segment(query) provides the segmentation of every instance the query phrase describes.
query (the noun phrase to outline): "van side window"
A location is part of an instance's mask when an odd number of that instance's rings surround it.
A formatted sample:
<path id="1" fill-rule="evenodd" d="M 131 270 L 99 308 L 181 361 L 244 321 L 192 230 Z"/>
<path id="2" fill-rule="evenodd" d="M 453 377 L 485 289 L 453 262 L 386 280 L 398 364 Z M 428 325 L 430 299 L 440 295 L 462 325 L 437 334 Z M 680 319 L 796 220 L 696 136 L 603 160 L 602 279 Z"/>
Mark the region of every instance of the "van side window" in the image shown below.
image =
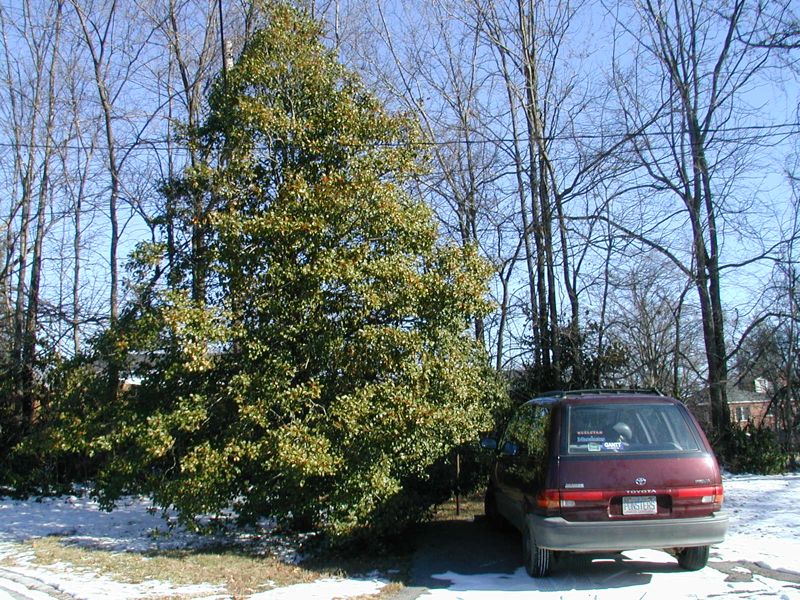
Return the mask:
<path id="1" fill-rule="evenodd" d="M 544 459 L 546 456 L 548 443 L 550 422 L 550 407 L 528 403 L 520 407 L 506 430 L 503 441 L 508 441 L 517 445 L 519 449 L 518 453 L 537 459 Z"/>

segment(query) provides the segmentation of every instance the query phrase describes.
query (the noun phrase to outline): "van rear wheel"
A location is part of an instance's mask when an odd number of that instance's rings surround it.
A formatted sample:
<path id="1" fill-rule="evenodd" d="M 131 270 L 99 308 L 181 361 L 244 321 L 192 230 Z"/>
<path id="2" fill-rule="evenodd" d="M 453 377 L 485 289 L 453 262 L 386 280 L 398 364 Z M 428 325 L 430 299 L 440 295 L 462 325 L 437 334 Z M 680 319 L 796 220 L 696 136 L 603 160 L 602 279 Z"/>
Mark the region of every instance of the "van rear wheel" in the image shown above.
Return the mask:
<path id="1" fill-rule="evenodd" d="M 710 546 L 700 546 L 698 547 L 694 547 L 686 548 L 677 553 L 678 564 L 682 568 L 689 571 L 696 571 L 702 569 L 706 566 L 709 556 L 710 550 Z"/>
<path id="2" fill-rule="evenodd" d="M 522 533 L 523 541 L 523 558 L 525 569 L 529 576 L 536 578 L 547 577 L 551 572 L 554 555 L 553 551 L 541 548 L 536 545 L 532 532 L 526 522 Z"/>

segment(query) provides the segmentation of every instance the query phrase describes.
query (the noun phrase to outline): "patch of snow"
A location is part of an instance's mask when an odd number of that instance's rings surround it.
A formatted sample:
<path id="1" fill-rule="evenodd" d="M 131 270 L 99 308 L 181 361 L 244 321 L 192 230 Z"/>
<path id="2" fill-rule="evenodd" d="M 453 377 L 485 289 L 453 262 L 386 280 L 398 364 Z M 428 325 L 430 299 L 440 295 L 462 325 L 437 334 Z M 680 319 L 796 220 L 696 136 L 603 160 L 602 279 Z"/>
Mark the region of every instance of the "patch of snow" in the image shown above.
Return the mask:
<path id="1" fill-rule="evenodd" d="M 325 578 L 311 583 L 297 584 L 274 589 L 249 596 L 249 600 L 293 600 L 300 598 L 307 600 L 327 600 L 333 598 L 340 599 L 377 594 L 387 583 L 380 579 L 359 579 Z"/>
<path id="2" fill-rule="evenodd" d="M 521 566 L 512 574 L 488 574 L 468 575 L 449 572 L 433 576 L 443 582 L 443 589 L 431 589 L 420 598 L 427 600 L 515 600 L 530 596 L 533 591 L 541 600 L 628 600 L 673 598 L 696 599 L 724 596 L 751 598 L 759 596 L 789 600 L 800 599 L 800 592 L 795 585 L 756 576 L 749 582 L 728 582 L 726 574 L 711 568 L 690 572 L 680 570 L 674 558 L 666 553 L 654 550 L 641 550 L 626 553 L 614 560 L 616 568 L 610 569 L 603 563 L 613 559 L 594 559 L 585 568 L 568 571 L 558 571 L 548 578 L 532 579 Z"/>
<path id="3" fill-rule="evenodd" d="M 723 508 L 730 514 L 730 526 L 725 540 L 714 549 L 718 559 L 728 561 L 745 560 L 772 569 L 786 571 L 800 575 L 800 541 L 796 532 L 800 522 L 800 474 L 775 476 L 755 476 L 749 475 L 727 476 L 724 481 L 725 500 Z"/>
<path id="4" fill-rule="evenodd" d="M 6 570 L 37 580 L 62 592 L 83 600 L 106 600 L 110 598 L 121 598 L 130 599 L 171 596 L 176 595 L 206 599 L 215 598 L 230 598 L 223 587 L 209 584 L 176 586 L 168 582 L 156 580 L 148 580 L 137 584 L 119 582 L 109 577 L 100 575 L 88 569 L 77 569 L 65 564 L 45 565 L 36 565 L 6 567 Z"/>
<path id="5" fill-rule="evenodd" d="M 140 552 L 202 546 L 211 543 L 208 539 L 176 527 L 172 527 L 162 519 L 147 499 L 140 497 L 125 497 L 111 513 L 101 510 L 97 502 L 86 495 L 80 497 L 72 495 L 67 497 L 48 497 L 18 501 L 0 498 L 0 541 L 23 541 L 33 538 L 51 536 L 59 536 L 78 546 L 100 548 L 113 551 Z"/>
<path id="6" fill-rule="evenodd" d="M 28 600 L 55 600 L 52 596 L 37 590 L 33 590 L 18 582 L 4 577 L 0 577 L 0 600 L 15 600 L 18 598 Z"/>
<path id="7" fill-rule="evenodd" d="M 178 595 L 206 600 L 230 598 L 223 587 L 208 584 L 191 586 L 176 586 L 167 582 L 152 580 L 137 584 L 122 583 L 87 569 L 80 569 L 64 564 L 42 565 L 34 564 L 34 552 L 27 550 L 21 552 L 19 544 L 34 538 L 57 536 L 64 543 L 116 552 L 142 553 L 170 549 L 200 548 L 221 543 L 234 543 L 262 555 L 272 555 L 288 563 L 299 563 L 302 559 L 301 548 L 314 534 L 283 535 L 275 531 L 276 523 L 271 519 L 263 519 L 254 530 L 240 532 L 228 537 L 201 536 L 179 527 L 174 516 L 168 514 L 166 522 L 146 497 L 124 497 L 113 511 L 105 512 L 84 489 L 82 494 L 57 497 L 47 497 L 20 501 L 0 497 L 0 560 L 14 563 L 4 567 L 7 571 L 39 581 L 65 593 L 86 600 L 106 600 L 110 597 L 131 599 L 158 596 Z M 257 594 L 255 598 L 284 598 L 283 593 L 298 594 L 305 598 L 321 598 L 363 596 L 377 593 L 387 583 L 378 579 L 362 579 L 328 578 L 312 583 L 275 589 Z M 275 582 L 264 582 L 270 588 Z"/>

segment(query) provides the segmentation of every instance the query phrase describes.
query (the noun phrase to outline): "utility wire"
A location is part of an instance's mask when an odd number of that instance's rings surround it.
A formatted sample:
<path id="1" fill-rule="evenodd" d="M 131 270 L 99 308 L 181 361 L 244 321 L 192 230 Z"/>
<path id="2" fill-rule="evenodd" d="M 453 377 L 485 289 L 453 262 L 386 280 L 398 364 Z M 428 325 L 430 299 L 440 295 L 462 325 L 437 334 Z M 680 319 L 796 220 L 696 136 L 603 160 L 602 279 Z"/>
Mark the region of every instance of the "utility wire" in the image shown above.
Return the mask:
<path id="1" fill-rule="evenodd" d="M 631 139 L 651 137 L 673 137 L 681 135 L 673 132 L 655 131 L 645 131 L 634 133 L 583 133 L 543 136 L 535 141 L 555 142 L 562 141 L 604 139 L 614 140 L 627 137 Z M 708 129 L 707 133 L 712 134 L 743 132 L 768 132 L 758 137 L 763 139 L 788 136 L 800 133 L 800 122 L 769 125 L 758 125 L 738 126 Z M 494 137 L 481 137 L 468 140 L 460 139 L 438 140 L 420 140 L 411 142 L 407 145 L 421 147 L 441 147 L 462 145 L 487 144 L 529 143 L 532 138 Z M 144 140 L 130 144 L 116 146 L 116 148 L 128 151 L 180 151 L 185 147 L 180 143 L 163 138 Z M 49 149 L 85 150 L 88 146 L 77 144 L 48 144 L 20 142 L 0 142 L 0 148 Z M 392 142 L 376 142 L 371 146 L 380 147 L 406 146 L 406 143 Z M 95 144 L 91 146 L 95 151 L 107 151 L 108 147 Z M 653 149 L 669 149 L 671 145 L 652 146 Z M 364 144 L 340 144 L 346 147 L 362 147 Z M 255 146 L 262 149 L 267 146 Z"/>

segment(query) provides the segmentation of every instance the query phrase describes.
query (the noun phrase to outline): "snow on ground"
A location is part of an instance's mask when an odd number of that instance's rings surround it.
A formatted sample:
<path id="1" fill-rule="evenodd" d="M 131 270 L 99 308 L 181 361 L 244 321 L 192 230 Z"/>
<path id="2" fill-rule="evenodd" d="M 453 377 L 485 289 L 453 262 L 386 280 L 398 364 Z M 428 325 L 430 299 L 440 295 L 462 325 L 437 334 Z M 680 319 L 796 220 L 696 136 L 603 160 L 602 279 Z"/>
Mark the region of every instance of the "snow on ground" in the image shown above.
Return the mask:
<path id="1" fill-rule="evenodd" d="M 205 542 L 203 537 L 170 526 L 169 521 L 165 522 L 146 499 L 139 497 L 124 498 L 112 512 L 102 511 L 97 503 L 84 494 L 57 497 L 33 498 L 24 501 L 0 500 L 0 541 L 23 541 L 34 537 L 59 536 L 76 545 L 116 551 L 140 552 L 202 546 Z"/>
<path id="2" fill-rule="evenodd" d="M 376 594 L 386 584 L 379 579 L 349 580 L 344 580 L 340 578 L 324 578 L 311 583 L 292 585 L 263 592 L 250 596 L 250 600 L 296 600 L 300 597 L 304 600 L 328 600 L 334 598 L 344 598 L 356 596 L 367 596 Z"/>
<path id="3" fill-rule="evenodd" d="M 727 537 L 717 550 L 720 559 L 731 561 L 747 557 L 752 562 L 778 570 L 787 570 L 800 574 L 800 478 L 799 474 L 792 476 L 743 476 L 729 477 L 724 481 L 725 497 L 724 509 L 730 513 L 731 520 Z"/>
<path id="4" fill-rule="evenodd" d="M 425 600 L 456 600 L 515 599 L 538 590 L 537 598 L 618 600 L 652 598 L 705 598 L 719 596 L 800 600 L 800 478 L 800 474 L 779 476 L 728 476 L 725 480 L 725 508 L 732 518 L 725 542 L 713 548 L 708 568 L 692 573 L 679 569 L 674 558 L 663 552 L 645 549 L 620 555 L 568 557 L 549 579 L 530 579 L 521 567 L 516 572 L 468 574 L 447 572 L 433 576 L 442 584 L 421 593 Z M 129 585 L 67 564 L 42 566 L 34 563 L 32 555 L 20 551 L 20 544 L 32 538 L 56 535 L 68 543 L 117 551 L 143 552 L 149 550 L 202 547 L 209 540 L 165 523 L 144 498 L 128 498 L 112 513 L 103 512 L 87 495 L 20 501 L 0 498 L 0 581 L 0 599 L 21 597 L 48 600 L 52 597 L 39 590 L 21 594 L 15 577 L 38 581 L 57 591 L 88 600 L 179 595 L 196 598 L 217 599 L 229 598 L 224 589 L 209 584 L 194 586 L 176 586 L 162 580 Z M 286 598 L 343 598 L 376 594 L 386 583 L 378 578 L 356 579 L 325 578 L 312 583 L 268 590 L 251 596 L 249 600 L 282 600 Z M 284 557 L 291 561 L 290 543 L 283 542 Z"/>
<path id="5" fill-rule="evenodd" d="M 66 543 L 91 548 L 120 552 L 142 552 L 173 549 L 200 548 L 218 543 L 220 539 L 201 536 L 177 527 L 174 517 L 164 520 L 145 497 L 129 497 L 122 500 L 112 512 L 105 512 L 86 494 L 18 501 L 0 497 L 0 561 L 6 559 L 0 570 L 0 600 L 12 598 L 13 584 L 3 577 L 3 572 L 33 579 L 68 595 L 87 600 L 98 600 L 177 596 L 221 600 L 230 597 L 223 588 L 209 584 L 189 586 L 177 586 L 165 581 L 150 580 L 140 584 L 122 583 L 84 568 L 76 568 L 68 564 L 40 565 L 33 563 L 33 552 L 20 552 L 20 544 L 32 538 L 58 536 Z M 307 598 L 345 598 L 376 593 L 387 583 L 378 579 L 354 579 L 330 578 L 298 589 L 303 593 L 293 596 Z M 259 539 L 268 539 L 269 551 L 288 562 L 298 562 L 297 548 L 288 540 L 279 536 L 263 536 L 245 532 L 236 540 L 260 552 Z M 286 597 L 278 589 L 251 596 L 257 600 L 278 600 Z"/>

